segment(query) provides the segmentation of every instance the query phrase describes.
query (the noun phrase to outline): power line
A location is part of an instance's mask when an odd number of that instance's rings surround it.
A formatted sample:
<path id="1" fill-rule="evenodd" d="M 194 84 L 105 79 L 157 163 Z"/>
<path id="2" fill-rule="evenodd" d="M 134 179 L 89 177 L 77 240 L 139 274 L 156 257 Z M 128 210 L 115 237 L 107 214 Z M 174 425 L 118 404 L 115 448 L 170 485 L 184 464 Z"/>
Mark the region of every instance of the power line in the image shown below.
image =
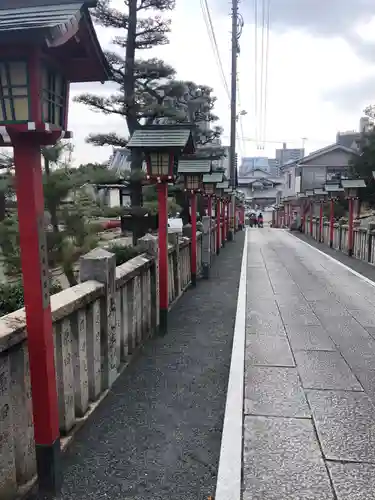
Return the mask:
<path id="1" fill-rule="evenodd" d="M 217 42 L 215 31 L 213 24 L 209 6 L 208 4 L 208 0 L 201 0 L 201 7 L 207 31 L 209 35 L 212 49 L 214 53 L 216 61 L 222 81 L 224 87 L 227 95 L 230 100 L 230 92 L 228 84 L 223 67 L 222 61 Z"/>
<path id="2" fill-rule="evenodd" d="M 258 13 L 258 0 L 254 0 L 254 101 L 255 123 L 255 133 L 258 142 L 258 71 Z"/>
<path id="3" fill-rule="evenodd" d="M 214 25 L 212 19 L 210 8 L 207 0 L 201 0 L 201 8 L 206 28 L 210 41 L 212 50 L 214 54 L 216 62 L 223 85 L 227 95 L 229 102 L 231 99 L 231 95 L 228 83 L 226 78 L 224 69 L 217 41 Z M 240 138 L 236 131 L 236 137 L 239 142 Z M 240 151 L 242 156 L 242 149 L 239 143 Z"/>
<path id="4" fill-rule="evenodd" d="M 267 131 L 267 117 L 268 83 L 268 76 L 269 54 L 269 45 L 270 23 L 270 0 L 266 0 L 267 5 L 265 19 L 266 17 L 266 27 L 265 25 L 266 33 L 265 59 L 265 66 L 264 89 L 264 97 L 263 120 L 263 125 L 262 138 L 265 142 Z"/>

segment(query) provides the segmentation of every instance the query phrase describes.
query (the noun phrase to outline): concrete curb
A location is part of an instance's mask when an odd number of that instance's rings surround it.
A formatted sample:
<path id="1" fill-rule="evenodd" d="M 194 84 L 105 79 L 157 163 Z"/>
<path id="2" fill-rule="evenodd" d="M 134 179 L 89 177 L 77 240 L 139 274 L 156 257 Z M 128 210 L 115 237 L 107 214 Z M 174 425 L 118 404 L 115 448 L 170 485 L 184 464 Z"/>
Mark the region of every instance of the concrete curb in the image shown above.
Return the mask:
<path id="1" fill-rule="evenodd" d="M 243 433 L 243 417 L 245 342 L 246 307 L 247 275 L 248 231 L 246 230 L 241 268 L 233 342 L 224 420 L 221 445 L 215 500 L 240 500 L 241 496 L 242 476 L 242 455 Z"/>

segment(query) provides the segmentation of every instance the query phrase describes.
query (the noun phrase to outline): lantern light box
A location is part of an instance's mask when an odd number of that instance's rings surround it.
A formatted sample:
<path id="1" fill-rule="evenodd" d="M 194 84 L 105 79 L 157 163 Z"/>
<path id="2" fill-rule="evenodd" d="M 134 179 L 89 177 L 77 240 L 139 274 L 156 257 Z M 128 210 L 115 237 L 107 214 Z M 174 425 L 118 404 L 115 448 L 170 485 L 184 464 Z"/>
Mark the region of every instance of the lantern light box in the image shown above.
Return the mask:
<path id="1" fill-rule="evenodd" d="M 185 183 L 185 187 L 188 191 L 195 192 L 199 192 L 202 188 L 203 182 L 203 175 L 211 173 L 211 160 L 208 158 L 198 158 L 194 156 L 189 157 L 184 157 L 179 161 L 178 166 L 178 175 L 184 176 Z"/>
<path id="2" fill-rule="evenodd" d="M 362 179 L 347 179 L 341 181 L 341 184 L 345 191 L 345 194 L 350 198 L 356 198 L 358 195 L 358 190 L 366 187 L 366 182 Z"/>
<path id="3" fill-rule="evenodd" d="M 135 130 L 126 147 L 131 150 L 137 150 L 144 154 L 146 161 L 148 178 L 157 182 L 164 182 L 173 181 L 175 174 L 175 166 L 178 159 L 181 154 L 193 153 L 195 149 L 190 127 L 183 125 L 147 125 Z"/>
<path id="4" fill-rule="evenodd" d="M 98 41 L 90 16 L 88 8 L 96 6 L 97 1 L 73 0 L 12 0 L 0 0 L 0 125 L 7 128 L 0 133 L 5 146 L 10 146 L 13 133 L 30 132 L 40 133 L 44 144 L 56 142 L 55 130 L 60 133 L 59 137 L 70 137 L 66 134 L 68 117 L 69 83 L 107 81 L 110 76 L 110 69 Z"/>
<path id="5" fill-rule="evenodd" d="M 204 191 L 206 195 L 211 196 L 215 195 L 216 186 L 217 184 L 222 182 L 223 178 L 223 173 L 221 172 L 214 172 L 212 173 L 203 175 L 203 185 Z"/>

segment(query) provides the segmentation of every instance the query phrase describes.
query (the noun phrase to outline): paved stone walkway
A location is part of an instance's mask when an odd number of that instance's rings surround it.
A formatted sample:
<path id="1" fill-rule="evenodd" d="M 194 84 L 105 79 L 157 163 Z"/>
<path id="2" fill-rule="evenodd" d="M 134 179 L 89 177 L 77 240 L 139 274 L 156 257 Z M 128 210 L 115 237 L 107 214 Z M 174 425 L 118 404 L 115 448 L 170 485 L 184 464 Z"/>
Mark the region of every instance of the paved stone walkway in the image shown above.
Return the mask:
<path id="1" fill-rule="evenodd" d="M 141 354 L 117 380 L 110 393 L 76 437 L 63 459 L 64 485 L 59 500 L 205 500 L 214 494 L 219 456 L 226 392 L 230 362 L 244 236 L 244 232 L 236 234 L 236 242 L 229 242 L 214 261 L 210 280 L 199 280 L 196 289 L 189 290 L 170 312 L 168 336 L 149 341 Z"/>
<path id="2" fill-rule="evenodd" d="M 375 288 L 334 261 L 285 231 L 265 228 L 248 231 L 247 295 L 245 364 L 243 470 L 243 500 L 375 500 Z"/>

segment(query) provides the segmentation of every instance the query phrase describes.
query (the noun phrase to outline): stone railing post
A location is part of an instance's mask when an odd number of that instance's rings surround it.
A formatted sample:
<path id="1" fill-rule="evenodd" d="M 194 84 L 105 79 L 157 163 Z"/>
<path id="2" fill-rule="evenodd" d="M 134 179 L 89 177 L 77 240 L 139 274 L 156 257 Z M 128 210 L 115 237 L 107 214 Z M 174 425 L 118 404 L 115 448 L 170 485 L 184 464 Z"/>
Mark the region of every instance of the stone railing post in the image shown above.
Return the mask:
<path id="1" fill-rule="evenodd" d="M 211 230 L 210 217 L 206 216 L 203 216 L 202 223 L 202 277 L 206 279 L 210 278 L 209 277 L 211 264 Z"/>
<path id="2" fill-rule="evenodd" d="M 151 326 L 153 333 L 157 333 L 159 329 L 160 319 L 159 290 L 159 274 L 158 251 L 158 237 L 148 234 L 138 240 L 138 244 L 142 250 L 150 255 L 154 260 L 154 265 L 151 271 Z"/>
<path id="3" fill-rule="evenodd" d="M 180 262 L 179 233 L 168 233 L 168 242 L 174 246 L 173 257 L 173 274 L 174 280 L 175 298 L 179 297 L 181 290 L 181 278 L 179 262 Z"/>
<path id="4" fill-rule="evenodd" d="M 116 310 L 116 285 L 115 281 L 116 273 L 116 264 L 115 255 L 102 248 L 96 248 L 80 258 L 80 281 L 94 280 L 104 284 L 106 288 L 106 293 L 100 304 L 101 344 L 102 370 L 102 391 L 110 387 L 116 379 L 118 374 L 117 345 Z"/>
<path id="5" fill-rule="evenodd" d="M 372 261 L 372 250 L 374 238 L 373 239 L 375 227 L 375 223 L 369 223 L 367 230 L 367 261 L 371 263 Z"/>

